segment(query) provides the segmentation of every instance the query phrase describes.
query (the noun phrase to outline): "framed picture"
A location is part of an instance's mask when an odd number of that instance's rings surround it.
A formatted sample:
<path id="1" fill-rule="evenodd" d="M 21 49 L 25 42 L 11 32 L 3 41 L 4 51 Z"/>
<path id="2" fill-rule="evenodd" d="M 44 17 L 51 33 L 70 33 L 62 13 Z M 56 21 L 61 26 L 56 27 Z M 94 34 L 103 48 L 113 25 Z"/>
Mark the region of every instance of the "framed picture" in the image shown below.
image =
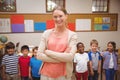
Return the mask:
<path id="1" fill-rule="evenodd" d="M 16 12 L 16 0 L 0 0 L 0 12 Z"/>
<path id="2" fill-rule="evenodd" d="M 53 10 L 55 6 L 60 5 L 58 6 L 63 6 L 65 9 L 65 0 L 46 0 L 46 12 L 52 12 L 52 10 Z"/>

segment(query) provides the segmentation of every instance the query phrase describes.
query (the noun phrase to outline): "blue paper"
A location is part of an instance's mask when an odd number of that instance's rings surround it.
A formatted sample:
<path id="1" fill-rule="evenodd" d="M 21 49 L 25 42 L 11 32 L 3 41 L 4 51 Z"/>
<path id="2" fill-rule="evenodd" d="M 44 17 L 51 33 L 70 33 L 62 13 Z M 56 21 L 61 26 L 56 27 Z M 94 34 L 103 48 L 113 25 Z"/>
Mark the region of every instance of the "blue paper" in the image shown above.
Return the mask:
<path id="1" fill-rule="evenodd" d="M 46 23 L 44 22 L 35 22 L 34 25 L 34 31 L 45 31 L 46 29 Z"/>
<path id="2" fill-rule="evenodd" d="M 102 30 L 110 30 L 110 25 L 108 24 L 103 24 L 102 26 Z"/>

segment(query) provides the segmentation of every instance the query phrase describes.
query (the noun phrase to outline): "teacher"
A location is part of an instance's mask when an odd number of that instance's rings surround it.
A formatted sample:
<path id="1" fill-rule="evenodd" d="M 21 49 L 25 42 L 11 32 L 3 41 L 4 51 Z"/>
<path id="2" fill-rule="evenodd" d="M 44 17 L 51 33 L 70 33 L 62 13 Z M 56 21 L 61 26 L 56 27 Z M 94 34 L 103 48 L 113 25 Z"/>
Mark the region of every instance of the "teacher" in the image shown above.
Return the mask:
<path id="1" fill-rule="evenodd" d="M 55 25 L 53 29 L 49 29 L 47 30 L 42 34 L 40 43 L 37 55 L 37 59 L 39 59 L 43 61 L 43 65 L 41 67 L 40 72 L 41 76 L 41 80 L 71 80 L 71 78 L 73 70 L 73 58 L 76 51 L 77 35 L 75 32 L 71 31 L 68 29 L 67 20 L 68 16 L 67 12 L 63 7 L 59 6 L 58 6 L 54 8 L 52 14 Z"/>

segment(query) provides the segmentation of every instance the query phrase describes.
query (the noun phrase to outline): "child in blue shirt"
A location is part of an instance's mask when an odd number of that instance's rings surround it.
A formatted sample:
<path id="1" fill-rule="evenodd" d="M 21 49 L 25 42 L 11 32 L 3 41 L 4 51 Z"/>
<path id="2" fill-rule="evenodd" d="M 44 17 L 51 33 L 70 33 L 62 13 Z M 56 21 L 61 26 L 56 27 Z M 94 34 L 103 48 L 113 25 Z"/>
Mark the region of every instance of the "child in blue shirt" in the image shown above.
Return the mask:
<path id="1" fill-rule="evenodd" d="M 101 71 L 101 57 L 99 52 L 98 51 L 98 41 L 94 39 L 90 42 L 91 50 L 92 51 L 88 52 L 89 58 L 90 62 L 89 60 L 90 73 L 88 79 L 89 80 L 98 80 L 99 75 Z"/>
<path id="2" fill-rule="evenodd" d="M 31 71 L 28 71 L 32 73 L 29 73 L 29 74 L 32 79 L 33 80 L 40 80 L 40 75 L 39 70 L 42 63 L 42 61 L 41 60 L 37 60 L 36 57 L 38 49 L 38 47 L 34 47 L 32 51 L 33 51 L 33 56 L 30 60 L 30 66 L 29 70 Z"/>

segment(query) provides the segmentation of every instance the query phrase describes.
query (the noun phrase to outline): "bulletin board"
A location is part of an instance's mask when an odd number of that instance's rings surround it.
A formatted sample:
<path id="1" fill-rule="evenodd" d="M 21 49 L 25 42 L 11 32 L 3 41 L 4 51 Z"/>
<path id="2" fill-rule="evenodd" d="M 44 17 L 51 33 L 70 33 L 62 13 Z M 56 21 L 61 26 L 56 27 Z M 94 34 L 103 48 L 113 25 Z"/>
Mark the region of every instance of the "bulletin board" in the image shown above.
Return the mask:
<path id="1" fill-rule="evenodd" d="M 36 32 L 40 32 L 54 27 L 54 21 L 52 19 L 52 14 L 22 14 L 24 13 L 20 14 L 16 14 L 0 13 L 0 33 L 23 33 Z M 73 31 L 117 31 L 118 15 L 117 13 L 102 14 L 92 13 L 90 14 L 69 14 L 68 17 L 68 28 Z"/>

